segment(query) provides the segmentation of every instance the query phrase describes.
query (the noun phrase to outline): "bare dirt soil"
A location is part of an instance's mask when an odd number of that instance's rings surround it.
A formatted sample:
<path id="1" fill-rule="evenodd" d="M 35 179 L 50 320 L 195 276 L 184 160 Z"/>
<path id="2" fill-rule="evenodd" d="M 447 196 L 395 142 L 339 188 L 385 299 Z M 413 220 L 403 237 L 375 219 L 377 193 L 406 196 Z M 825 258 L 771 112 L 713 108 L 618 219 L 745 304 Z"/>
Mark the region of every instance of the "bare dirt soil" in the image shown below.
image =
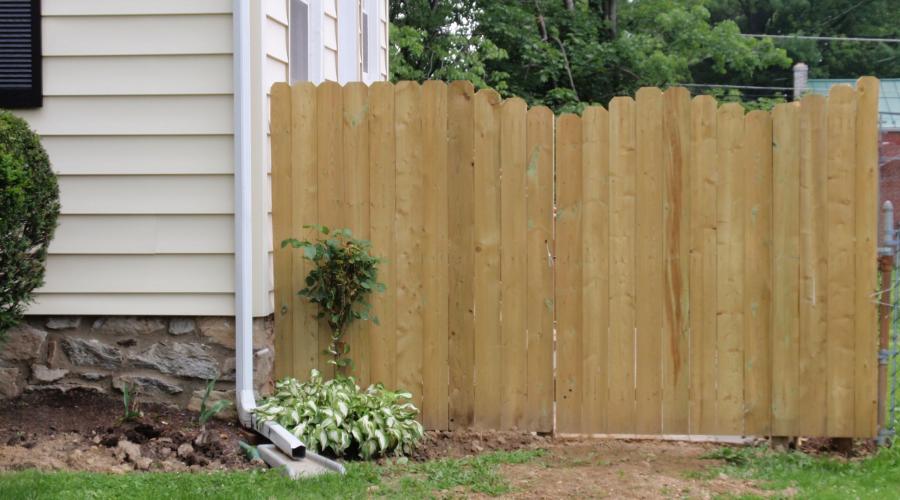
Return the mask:
<path id="1" fill-rule="evenodd" d="M 265 467 L 260 463 L 251 463 L 240 450 L 238 441 L 256 444 L 255 437 L 230 421 L 212 420 L 207 425 L 208 443 L 198 443 L 197 413 L 146 402 L 140 406 L 144 416 L 134 422 L 121 422 L 122 402 L 110 396 L 82 391 L 70 391 L 66 393 L 34 392 L 0 405 L 0 471 L 29 469 L 90 471 L 95 472 L 240 470 Z M 750 482 L 721 477 L 710 477 L 706 472 L 720 462 L 701 457 L 720 446 L 715 444 L 587 439 L 558 439 L 528 433 L 472 431 L 429 432 L 411 459 L 417 461 L 465 457 L 489 452 L 528 449 L 548 450 L 545 455 L 524 464 L 500 465 L 500 472 L 513 488 L 512 498 L 711 498 L 723 495 L 766 494 Z"/>
<path id="2" fill-rule="evenodd" d="M 133 470 L 187 471 L 192 470 L 230 470 L 260 467 L 250 462 L 240 450 L 239 441 L 254 443 L 254 436 L 240 428 L 236 423 L 212 419 L 201 430 L 197 413 L 159 404 L 143 403 L 139 407 L 143 415 L 132 421 L 122 421 L 123 405 L 121 400 L 88 391 L 74 390 L 63 393 L 46 391 L 27 393 L 20 398 L 0 404 L 0 470 L 18 470 L 32 468 L 47 470 L 73 470 L 103 472 L 125 472 Z"/>
<path id="3" fill-rule="evenodd" d="M 752 482 L 722 477 L 709 477 L 708 470 L 722 463 L 701 457 L 721 446 L 714 444 L 656 441 L 647 440 L 635 441 L 605 439 L 574 439 L 569 440 L 555 440 L 546 448 L 549 454 L 537 460 L 523 464 L 501 466 L 501 473 L 510 483 L 514 491 L 509 498 L 606 498 L 629 499 L 684 498 L 709 498 L 751 495 L 768 496 L 766 492 L 755 487 Z"/>
<path id="4" fill-rule="evenodd" d="M 456 430 L 454 431 L 433 431 L 427 432 L 424 438 L 410 458 L 418 462 L 446 458 L 459 458 L 497 451 L 511 451 L 523 449 L 530 449 L 547 448 L 552 442 L 551 438 L 530 433 L 506 431 Z"/>

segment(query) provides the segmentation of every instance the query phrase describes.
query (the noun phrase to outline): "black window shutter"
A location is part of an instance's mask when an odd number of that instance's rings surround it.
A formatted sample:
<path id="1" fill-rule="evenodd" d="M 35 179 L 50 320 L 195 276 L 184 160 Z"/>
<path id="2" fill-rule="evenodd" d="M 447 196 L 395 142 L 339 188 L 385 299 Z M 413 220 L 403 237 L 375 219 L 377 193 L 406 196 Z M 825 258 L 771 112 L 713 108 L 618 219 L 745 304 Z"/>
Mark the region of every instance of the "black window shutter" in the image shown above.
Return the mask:
<path id="1" fill-rule="evenodd" d="M 41 23 L 40 0 L 0 0 L 0 108 L 19 108 L 40 107 L 42 103 Z"/>

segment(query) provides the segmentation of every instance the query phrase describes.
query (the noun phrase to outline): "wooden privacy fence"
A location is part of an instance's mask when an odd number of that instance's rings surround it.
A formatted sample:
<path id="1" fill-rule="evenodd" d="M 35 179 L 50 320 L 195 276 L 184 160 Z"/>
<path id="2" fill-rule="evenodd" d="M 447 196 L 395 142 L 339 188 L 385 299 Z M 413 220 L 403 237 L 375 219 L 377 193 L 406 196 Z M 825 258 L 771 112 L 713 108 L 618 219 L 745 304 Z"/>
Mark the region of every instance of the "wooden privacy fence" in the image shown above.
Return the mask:
<path id="1" fill-rule="evenodd" d="M 326 371 L 327 326 L 316 323 L 311 305 L 296 295 L 309 268 L 299 253 L 278 247 L 285 237 L 315 237 L 301 226 L 313 223 L 350 228 L 387 259 L 380 275 L 388 290 L 372 300 L 381 325 L 358 324 L 349 335 L 355 374 L 363 385 L 375 381 L 412 391 L 429 429 L 472 427 L 548 431 L 555 430 L 566 433 L 872 436 L 876 433 L 877 332 L 875 303 L 878 200 L 877 79 L 863 77 L 855 87 L 835 86 L 827 98 L 811 95 L 768 111 L 745 112 L 738 104 L 719 105 L 709 96 L 692 98 L 684 88 L 642 88 L 635 97 L 615 97 L 606 109 L 598 106 L 556 118 L 547 107 L 529 108 L 521 98 L 502 100 L 492 89 L 475 92 L 469 82 L 440 83 L 277 85 L 272 89 L 272 135 L 277 374 L 306 377 L 312 367 Z"/>

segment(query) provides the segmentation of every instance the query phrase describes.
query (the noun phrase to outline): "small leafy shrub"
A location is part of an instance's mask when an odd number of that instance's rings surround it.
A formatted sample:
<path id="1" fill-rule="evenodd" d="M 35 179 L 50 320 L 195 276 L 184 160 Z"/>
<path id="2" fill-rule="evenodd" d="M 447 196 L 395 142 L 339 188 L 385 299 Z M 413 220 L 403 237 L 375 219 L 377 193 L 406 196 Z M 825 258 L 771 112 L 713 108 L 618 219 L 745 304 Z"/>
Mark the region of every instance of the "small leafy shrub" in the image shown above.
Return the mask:
<path id="1" fill-rule="evenodd" d="M 378 324 L 377 317 L 370 314 L 371 306 L 366 300 L 372 292 L 384 292 L 385 286 L 377 281 L 378 266 L 382 259 L 370 255 L 371 242 L 353 238 L 350 228 L 329 230 L 326 226 L 303 226 L 315 229 L 326 238 L 313 242 L 288 239 L 282 242 L 282 247 L 291 246 L 297 249 L 302 249 L 304 257 L 314 263 L 314 267 L 306 278 L 306 287 L 297 292 L 318 306 L 319 310 L 317 317 L 326 320 L 332 332 L 330 346 L 324 353 L 332 356 L 330 363 L 340 368 L 353 365 L 351 359 L 347 355 L 350 347 L 341 341 L 348 325 L 355 320 L 371 320 Z"/>
<path id="2" fill-rule="evenodd" d="M 391 454 L 400 456 L 411 452 L 423 436 L 423 427 L 415 418 L 420 411 L 408 401 L 411 397 L 410 393 L 388 391 L 380 384 L 373 385 L 363 392 L 351 377 L 341 377 L 326 382 L 317 370 L 313 370 L 310 382 L 301 382 L 291 377 L 277 382 L 275 394 L 263 402 L 255 411 L 259 419 L 275 421 L 290 431 L 312 450 L 324 451 L 329 450 L 337 456 L 359 456 L 366 459 L 376 456 Z"/>
<path id="3" fill-rule="evenodd" d="M 44 268 L 48 247 L 55 229 L 60 206 L 57 180 L 50 166 L 50 162 L 37 134 L 32 132 L 25 121 L 5 111 L 0 111 L 0 342 L 8 329 L 14 326 L 21 320 L 25 307 L 32 299 L 32 291 L 43 284 Z"/>
<path id="4" fill-rule="evenodd" d="M 210 406 L 207 405 L 211 393 L 215 386 L 217 381 L 216 379 L 208 380 L 200 405 L 200 413 L 198 419 L 199 425 L 204 426 L 213 417 L 220 412 L 232 404 L 231 401 L 224 399 L 217 401 Z"/>

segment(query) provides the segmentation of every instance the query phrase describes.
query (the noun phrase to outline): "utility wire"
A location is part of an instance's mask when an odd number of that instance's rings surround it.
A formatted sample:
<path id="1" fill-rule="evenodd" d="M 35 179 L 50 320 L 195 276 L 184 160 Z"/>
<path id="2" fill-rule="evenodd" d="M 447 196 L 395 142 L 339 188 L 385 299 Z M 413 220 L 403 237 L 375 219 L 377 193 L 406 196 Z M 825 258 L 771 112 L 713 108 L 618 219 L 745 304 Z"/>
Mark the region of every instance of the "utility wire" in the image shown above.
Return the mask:
<path id="1" fill-rule="evenodd" d="M 900 39 L 896 38 L 883 38 L 861 37 L 846 37 L 824 36 L 802 35 L 786 35 L 764 34 L 751 34 L 741 33 L 741 36 L 757 38 L 795 39 L 830 41 L 855 42 L 880 43 L 900 43 Z"/>
<path id="2" fill-rule="evenodd" d="M 763 86 L 741 85 L 717 84 L 680 83 L 676 83 L 669 86 L 693 87 L 714 88 L 726 88 L 741 89 L 764 90 L 793 90 L 793 87 Z"/>

